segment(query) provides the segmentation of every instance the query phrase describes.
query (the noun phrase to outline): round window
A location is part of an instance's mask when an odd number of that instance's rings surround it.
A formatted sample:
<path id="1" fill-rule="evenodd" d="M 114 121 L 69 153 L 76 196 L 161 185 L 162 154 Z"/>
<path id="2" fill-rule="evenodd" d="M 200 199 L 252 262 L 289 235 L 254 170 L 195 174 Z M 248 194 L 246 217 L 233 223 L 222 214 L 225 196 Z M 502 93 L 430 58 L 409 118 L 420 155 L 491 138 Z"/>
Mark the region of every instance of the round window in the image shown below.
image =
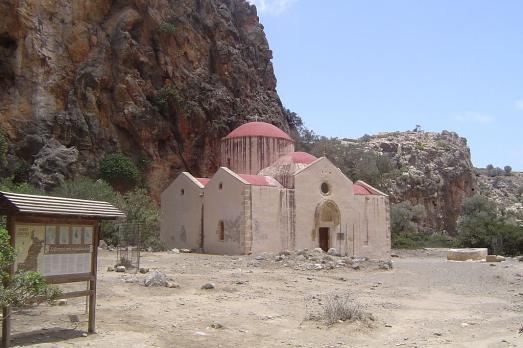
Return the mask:
<path id="1" fill-rule="evenodd" d="M 330 185 L 328 183 L 324 182 L 323 184 L 322 182 L 320 189 L 321 187 L 321 192 L 326 195 L 330 193 Z"/>

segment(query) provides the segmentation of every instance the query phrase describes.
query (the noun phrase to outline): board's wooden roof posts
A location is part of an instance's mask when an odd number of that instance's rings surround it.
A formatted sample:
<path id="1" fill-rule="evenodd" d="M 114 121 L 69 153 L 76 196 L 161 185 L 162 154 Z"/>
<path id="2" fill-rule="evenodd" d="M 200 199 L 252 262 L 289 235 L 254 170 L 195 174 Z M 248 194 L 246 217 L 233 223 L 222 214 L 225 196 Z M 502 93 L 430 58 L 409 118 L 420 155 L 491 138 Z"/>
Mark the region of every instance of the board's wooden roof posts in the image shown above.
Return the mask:
<path id="1" fill-rule="evenodd" d="M 7 215 L 7 226 L 12 246 L 16 249 L 21 248 L 33 252 L 18 253 L 16 262 L 8 269 L 11 276 L 18 267 L 28 271 L 39 271 L 48 283 L 55 284 L 78 282 L 89 282 L 88 289 L 61 294 L 63 298 L 88 296 L 89 306 L 88 333 L 95 333 L 96 287 L 97 265 L 97 249 L 100 236 L 100 220 L 112 220 L 125 218 L 125 214 L 112 205 L 106 202 L 13 193 L 7 192 L 0 192 L 0 215 Z M 9 347 L 11 312 L 9 307 L 3 307 L 2 334 L 2 346 Z M 24 254 L 25 259 L 19 259 L 20 254 Z"/>
<path id="2" fill-rule="evenodd" d="M 107 202 L 83 200 L 49 196 L 44 196 L 23 194 L 4 192 L 0 192 L 0 215 L 32 215 L 63 216 L 102 219 L 111 219 L 124 218 L 125 216 L 122 212 Z"/>

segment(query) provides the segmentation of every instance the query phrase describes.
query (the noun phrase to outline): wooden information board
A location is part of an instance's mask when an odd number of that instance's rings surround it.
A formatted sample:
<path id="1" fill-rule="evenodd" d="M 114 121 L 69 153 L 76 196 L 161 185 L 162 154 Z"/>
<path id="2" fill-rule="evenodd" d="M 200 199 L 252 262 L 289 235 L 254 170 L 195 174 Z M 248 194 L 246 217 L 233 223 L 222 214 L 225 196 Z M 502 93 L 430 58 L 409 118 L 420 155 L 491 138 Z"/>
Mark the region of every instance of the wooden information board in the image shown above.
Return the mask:
<path id="1" fill-rule="evenodd" d="M 15 243 L 17 255 L 15 266 L 15 270 L 33 271 L 38 272 L 44 276 L 69 275 L 87 273 L 91 272 L 91 257 L 94 239 L 93 226 L 89 225 L 53 224 L 31 224 L 20 222 L 15 224 Z"/>
<path id="2" fill-rule="evenodd" d="M 89 303 L 88 333 L 95 333 L 97 254 L 101 220 L 108 220 L 125 219 L 125 214 L 108 202 L 77 199 L 51 196 L 32 195 L 0 191 L 0 215 L 6 216 L 7 225 L 12 247 L 17 251 L 15 263 L 11 265 L 7 271 L 12 275 L 18 270 L 32 271 L 39 272 L 48 284 L 57 284 L 77 282 L 88 282 L 88 288 L 84 290 L 65 293 L 60 296 L 66 298 L 87 296 Z M 4 347 L 9 346 L 10 334 L 11 311 L 10 307 L 3 307 L 2 334 L 2 343 Z M 4 286 L 10 286 L 10 277 L 4 280 Z"/>

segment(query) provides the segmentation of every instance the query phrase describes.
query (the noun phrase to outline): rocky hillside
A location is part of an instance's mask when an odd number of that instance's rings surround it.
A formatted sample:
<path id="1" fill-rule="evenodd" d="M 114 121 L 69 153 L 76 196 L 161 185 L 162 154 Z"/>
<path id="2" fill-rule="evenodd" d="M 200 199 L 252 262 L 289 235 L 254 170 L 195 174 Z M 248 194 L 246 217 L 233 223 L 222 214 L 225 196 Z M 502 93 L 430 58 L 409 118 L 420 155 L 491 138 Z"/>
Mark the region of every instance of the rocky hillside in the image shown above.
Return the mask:
<path id="1" fill-rule="evenodd" d="M 383 189 L 390 195 L 393 202 L 407 200 L 414 204 L 420 204 L 425 207 L 426 217 L 420 227 L 426 232 L 437 232 L 446 231 L 452 234 L 456 229 L 456 220 L 460 213 L 461 206 L 464 199 L 473 195 L 477 189 L 477 183 L 466 139 L 458 136 L 455 132 L 444 131 L 440 133 L 434 133 L 418 131 L 405 132 L 383 133 L 374 136 L 366 136 L 358 140 L 358 144 L 367 150 L 385 156 L 391 160 L 393 169 L 383 180 Z"/>
<path id="2" fill-rule="evenodd" d="M 1 171 L 3 176 L 25 170 L 33 183 L 50 188 L 62 179 L 76 175 L 98 176 L 98 162 L 108 153 L 120 151 L 132 157 L 136 164 L 140 164 L 155 197 L 180 170 L 189 170 L 197 175 L 207 175 L 217 167 L 218 142 L 229 130 L 255 116 L 288 129 L 286 117 L 276 90 L 276 81 L 271 62 L 272 54 L 254 7 L 243 0 L 101 0 L 79 1 L 57 0 L 0 1 L 0 125 L 9 142 L 7 164 Z"/>
<path id="3" fill-rule="evenodd" d="M 502 212 L 518 219 L 523 220 L 523 173 L 519 172 L 513 172 L 508 175 L 503 173 L 497 173 L 494 175 L 485 169 L 477 169 L 476 173 L 479 184 L 479 189 L 482 195 L 484 195 L 493 200 Z"/>

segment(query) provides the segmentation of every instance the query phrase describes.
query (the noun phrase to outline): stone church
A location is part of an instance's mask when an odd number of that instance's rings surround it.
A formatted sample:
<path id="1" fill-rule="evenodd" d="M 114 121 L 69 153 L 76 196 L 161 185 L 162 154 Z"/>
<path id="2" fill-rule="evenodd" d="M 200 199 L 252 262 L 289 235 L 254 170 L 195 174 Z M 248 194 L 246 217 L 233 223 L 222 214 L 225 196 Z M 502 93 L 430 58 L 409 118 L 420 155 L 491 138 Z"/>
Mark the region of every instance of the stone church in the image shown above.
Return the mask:
<path id="1" fill-rule="evenodd" d="M 341 255 L 363 256 L 373 259 L 389 259 L 391 246 L 388 196 L 362 181 L 353 182 L 325 157 L 318 158 L 308 153 L 294 151 L 294 140 L 285 132 L 273 125 L 262 122 L 249 122 L 235 129 L 221 140 L 221 166 L 211 178 L 197 178 L 186 172 L 180 174 L 161 195 L 161 239 L 170 248 L 182 248 L 202 250 L 206 253 L 235 255 L 289 250 L 321 248 L 326 251 L 330 248 L 336 248 Z"/>

